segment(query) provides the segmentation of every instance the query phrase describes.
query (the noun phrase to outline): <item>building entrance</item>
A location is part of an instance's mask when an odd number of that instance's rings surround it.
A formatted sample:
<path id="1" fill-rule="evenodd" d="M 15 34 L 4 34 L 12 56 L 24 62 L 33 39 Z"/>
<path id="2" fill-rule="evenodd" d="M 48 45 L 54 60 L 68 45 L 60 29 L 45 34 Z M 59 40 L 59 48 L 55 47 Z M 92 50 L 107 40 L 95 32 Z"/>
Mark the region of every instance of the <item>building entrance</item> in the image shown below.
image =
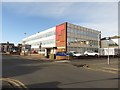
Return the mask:
<path id="1" fill-rule="evenodd" d="M 46 48 L 46 58 L 49 58 L 51 50 L 50 48 Z"/>

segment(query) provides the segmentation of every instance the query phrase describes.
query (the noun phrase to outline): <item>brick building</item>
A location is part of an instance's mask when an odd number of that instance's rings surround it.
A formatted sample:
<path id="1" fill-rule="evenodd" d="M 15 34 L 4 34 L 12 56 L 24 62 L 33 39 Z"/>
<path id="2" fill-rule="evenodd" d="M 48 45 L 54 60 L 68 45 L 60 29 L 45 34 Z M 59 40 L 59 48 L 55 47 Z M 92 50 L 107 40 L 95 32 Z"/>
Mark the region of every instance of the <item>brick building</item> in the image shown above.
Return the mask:
<path id="1" fill-rule="evenodd" d="M 0 52 L 8 52 L 12 51 L 13 47 L 14 49 L 14 44 L 12 43 L 6 42 L 8 43 L 0 43 Z"/>

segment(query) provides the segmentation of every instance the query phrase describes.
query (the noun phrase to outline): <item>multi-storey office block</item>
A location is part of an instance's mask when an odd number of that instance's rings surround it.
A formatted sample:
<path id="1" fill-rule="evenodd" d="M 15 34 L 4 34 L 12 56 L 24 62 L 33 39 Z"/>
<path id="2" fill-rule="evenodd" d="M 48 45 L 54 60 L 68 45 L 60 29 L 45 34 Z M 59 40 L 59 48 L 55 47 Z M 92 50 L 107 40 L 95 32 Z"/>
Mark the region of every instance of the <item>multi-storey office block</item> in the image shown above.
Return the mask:
<path id="1" fill-rule="evenodd" d="M 98 48 L 100 48 L 100 44 L 101 32 L 99 31 L 84 27 L 72 24 L 66 22 L 61 24 L 60 24 L 56 26 L 40 32 L 23 39 L 22 42 L 22 44 L 27 44 L 31 45 L 31 48 L 42 52 L 45 52 L 45 56 L 46 55 L 50 53 L 54 53 L 55 54 L 56 52 L 63 51 L 65 52 L 74 51 L 78 52 L 83 53 L 87 50 L 98 51 Z"/>

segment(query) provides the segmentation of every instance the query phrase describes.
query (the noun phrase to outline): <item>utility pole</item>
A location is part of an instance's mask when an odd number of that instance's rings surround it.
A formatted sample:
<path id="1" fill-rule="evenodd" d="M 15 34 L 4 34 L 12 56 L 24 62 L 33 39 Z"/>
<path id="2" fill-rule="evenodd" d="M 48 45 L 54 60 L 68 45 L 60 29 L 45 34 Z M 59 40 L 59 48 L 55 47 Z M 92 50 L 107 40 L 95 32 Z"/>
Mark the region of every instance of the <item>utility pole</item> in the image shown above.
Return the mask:
<path id="1" fill-rule="evenodd" d="M 9 52 L 9 42 L 7 40 L 7 50 L 5 51 Z"/>
<path id="2" fill-rule="evenodd" d="M 98 33 L 98 52 L 99 54 L 100 45 L 101 33 L 102 32 Z"/>
<path id="3" fill-rule="evenodd" d="M 24 42 L 24 56 L 25 54 L 25 40 Z M 24 33 L 26 39 L 26 34 L 28 33 Z"/>
<path id="4" fill-rule="evenodd" d="M 107 64 L 110 64 L 109 52 L 109 43 L 110 37 L 106 37 L 107 42 L 108 46 L 108 55 Z"/>
<path id="5" fill-rule="evenodd" d="M 42 44 L 41 41 L 39 47 L 41 53 L 41 46 Z"/>

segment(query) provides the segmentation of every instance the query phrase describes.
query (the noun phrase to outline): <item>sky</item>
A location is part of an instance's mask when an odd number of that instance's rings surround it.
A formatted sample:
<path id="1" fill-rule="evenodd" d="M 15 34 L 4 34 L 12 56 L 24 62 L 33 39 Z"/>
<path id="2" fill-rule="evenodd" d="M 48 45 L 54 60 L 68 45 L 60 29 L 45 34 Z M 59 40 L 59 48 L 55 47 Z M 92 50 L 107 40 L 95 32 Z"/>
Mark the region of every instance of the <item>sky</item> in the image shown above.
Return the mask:
<path id="1" fill-rule="evenodd" d="M 55 26 L 64 22 L 67 22 L 78 25 L 94 29 L 102 32 L 102 37 L 104 37 L 118 35 L 118 3 L 116 2 L 3 2 L 2 5 L 2 42 L 7 42 L 7 41 L 15 43 L 16 45 L 21 42 L 22 39 L 26 37 L 36 33 L 47 29 Z M 27 33 L 26 35 L 23 33 Z"/>

